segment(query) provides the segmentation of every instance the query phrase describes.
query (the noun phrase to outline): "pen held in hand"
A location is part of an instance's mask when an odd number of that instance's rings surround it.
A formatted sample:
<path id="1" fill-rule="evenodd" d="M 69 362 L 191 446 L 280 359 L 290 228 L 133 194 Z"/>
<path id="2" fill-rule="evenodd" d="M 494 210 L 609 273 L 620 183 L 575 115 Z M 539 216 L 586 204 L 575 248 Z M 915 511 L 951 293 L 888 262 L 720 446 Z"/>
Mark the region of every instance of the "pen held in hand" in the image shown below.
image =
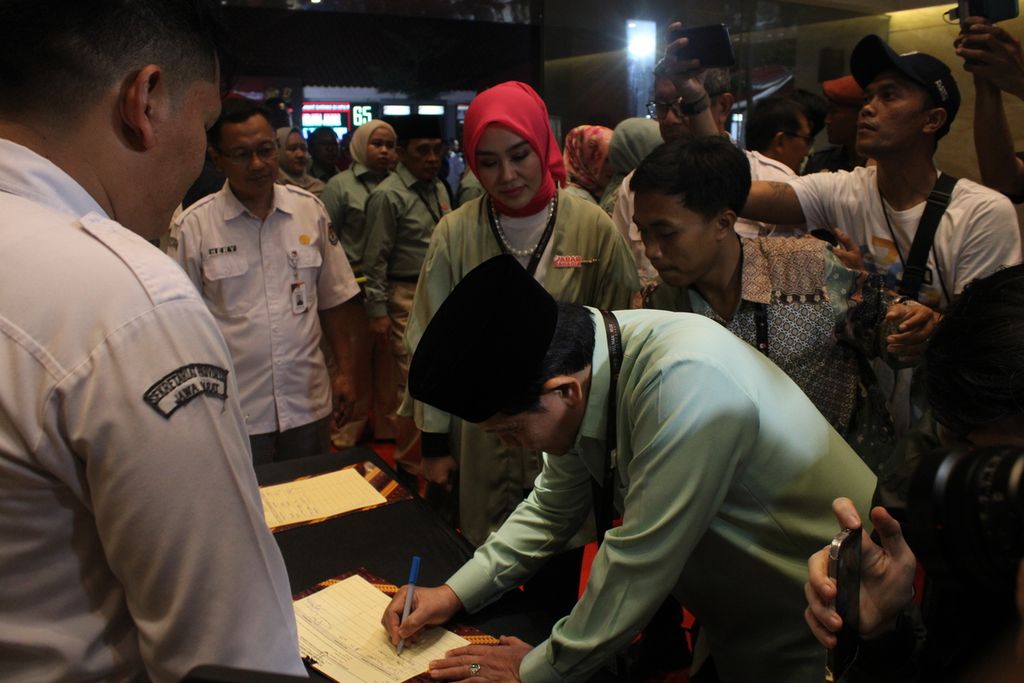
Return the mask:
<path id="1" fill-rule="evenodd" d="M 418 574 L 420 566 L 420 556 L 413 556 L 410 569 L 408 584 L 408 590 L 406 596 L 401 623 L 404 623 L 408 617 L 411 610 L 415 585 L 418 579 Z M 397 645 L 397 655 L 401 655 L 405 642 L 405 638 L 402 638 Z"/>

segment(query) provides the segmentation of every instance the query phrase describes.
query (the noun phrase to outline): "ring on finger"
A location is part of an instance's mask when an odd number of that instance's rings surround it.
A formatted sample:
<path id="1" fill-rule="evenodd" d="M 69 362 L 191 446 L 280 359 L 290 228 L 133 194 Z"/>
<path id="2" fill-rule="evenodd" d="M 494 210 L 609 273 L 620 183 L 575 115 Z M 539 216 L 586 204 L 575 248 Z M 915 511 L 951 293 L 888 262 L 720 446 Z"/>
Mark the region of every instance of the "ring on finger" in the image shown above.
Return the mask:
<path id="1" fill-rule="evenodd" d="M 482 667 L 479 663 L 472 663 L 468 665 L 470 676 L 478 676 Z"/>

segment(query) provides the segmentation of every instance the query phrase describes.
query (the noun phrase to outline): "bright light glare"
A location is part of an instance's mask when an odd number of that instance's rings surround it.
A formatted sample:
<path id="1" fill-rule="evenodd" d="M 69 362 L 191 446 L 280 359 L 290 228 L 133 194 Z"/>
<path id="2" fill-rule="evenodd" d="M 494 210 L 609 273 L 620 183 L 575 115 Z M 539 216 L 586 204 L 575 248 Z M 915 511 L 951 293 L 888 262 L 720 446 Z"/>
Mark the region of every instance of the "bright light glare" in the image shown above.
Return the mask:
<path id="1" fill-rule="evenodd" d="M 636 58 L 640 58 L 647 57 L 654 54 L 656 47 L 656 41 L 653 36 L 641 34 L 633 37 L 629 42 L 628 49 L 631 55 Z"/>

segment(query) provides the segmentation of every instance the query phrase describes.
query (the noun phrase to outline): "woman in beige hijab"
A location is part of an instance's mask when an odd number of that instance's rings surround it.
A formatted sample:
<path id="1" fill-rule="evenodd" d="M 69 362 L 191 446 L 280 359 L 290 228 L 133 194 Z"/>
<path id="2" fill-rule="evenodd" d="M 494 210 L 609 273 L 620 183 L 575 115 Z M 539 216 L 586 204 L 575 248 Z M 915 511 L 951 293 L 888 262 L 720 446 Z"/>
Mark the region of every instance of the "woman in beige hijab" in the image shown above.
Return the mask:
<path id="1" fill-rule="evenodd" d="M 324 183 L 308 173 L 308 146 L 299 129 L 283 127 L 276 130 L 276 134 L 279 151 L 279 176 L 277 180 L 278 184 L 295 185 L 318 196 L 326 188 Z"/>
<path id="2" fill-rule="evenodd" d="M 362 275 L 362 260 L 366 239 L 364 205 L 369 194 L 397 164 L 396 135 L 391 125 L 381 120 L 373 120 L 362 125 L 355 130 L 348 150 L 354 162 L 346 169 L 333 176 L 320 196 L 355 274 Z M 393 361 L 388 344 L 383 337 L 370 333 L 368 323 L 353 331 L 352 341 L 355 405 L 345 422 L 331 438 L 338 448 L 355 445 L 365 433 L 371 411 L 376 418 L 373 431 L 377 438 L 393 437 L 393 427 L 387 419 L 394 414 L 396 392 L 391 374 Z"/>

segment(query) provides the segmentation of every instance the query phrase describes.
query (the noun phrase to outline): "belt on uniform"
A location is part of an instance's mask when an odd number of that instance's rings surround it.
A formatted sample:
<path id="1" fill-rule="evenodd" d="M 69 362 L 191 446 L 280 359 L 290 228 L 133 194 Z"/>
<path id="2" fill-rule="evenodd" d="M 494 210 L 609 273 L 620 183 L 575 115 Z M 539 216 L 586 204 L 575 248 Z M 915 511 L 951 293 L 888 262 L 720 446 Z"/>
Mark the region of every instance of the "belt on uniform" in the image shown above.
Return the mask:
<path id="1" fill-rule="evenodd" d="M 415 284 L 418 282 L 418 273 L 417 275 L 407 276 L 390 275 L 388 279 L 391 281 L 402 283 Z"/>

